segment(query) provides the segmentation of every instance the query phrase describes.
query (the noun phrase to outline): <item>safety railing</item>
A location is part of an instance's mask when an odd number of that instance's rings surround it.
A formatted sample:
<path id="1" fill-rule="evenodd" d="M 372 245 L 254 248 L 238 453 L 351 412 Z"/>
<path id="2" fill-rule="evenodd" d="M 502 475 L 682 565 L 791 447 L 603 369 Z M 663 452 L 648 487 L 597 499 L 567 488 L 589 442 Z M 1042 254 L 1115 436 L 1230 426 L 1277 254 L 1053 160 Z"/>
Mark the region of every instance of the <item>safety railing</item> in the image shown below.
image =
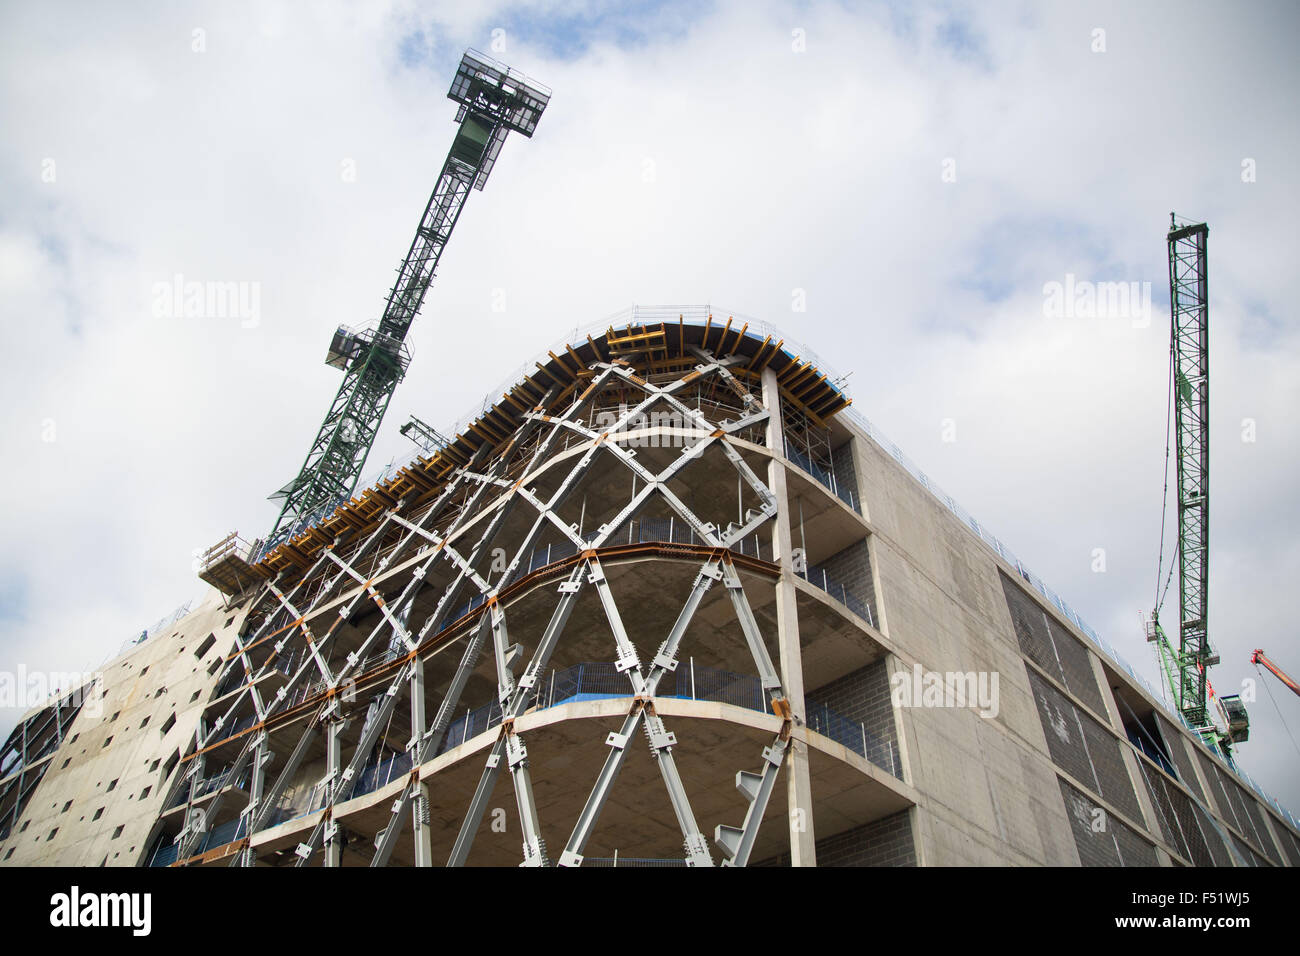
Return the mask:
<path id="1" fill-rule="evenodd" d="M 363 768 L 352 791 L 352 797 L 360 796 L 386 785 L 393 780 L 409 774 L 412 766 L 412 760 L 409 753 L 401 753 L 375 764 Z"/>
<path id="2" fill-rule="evenodd" d="M 874 615 L 871 606 L 856 595 L 847 583 L 839 579 L 821 566 L 810 565 L 798 574 L 811 584 L 817 587 L 875 627 Z"/>
<path id="3" fill-rule="evenodd" d="M 826 705 L 808 703 L 806 710 L 806 723 L 810 729 L 841 744 L 897 778 L 902 779 L 901 766 L 892 740 L 882 740 L 867 730 L 864 723 L 850 719 L 832 710 Z"/>
<path id="4" fill-rule="evenodd" d="M 178 844 L 174 843 L 165 843 L 159 845 L 152 856 L 148 864 L 149 867 L 164 867 L 169 866 L 176 861 L 179 848 Z"/>
<path id="5" fill-rule="evenodd" d="M 689 659 L 661 680 L 656 696 L 660 698 L 720 702 L 759 712 L 770 713 L 767 695 L 757 677 L 699 665 Z M 538 682 L 530 706 L 539 711 L 574 702 L 633 696 L 628 676 L 607 662 L 587 662 L 551 672 Z M 894 746 L 890 740 L 882 740 L 861 722 L 844 716 L 824 705 L 814 704 L 808 707 L 807 724 L 810 729 L 846 747 L 897 778 L 902 779 L 901 766 Z M 499 725 L 503 719 L 499 703 L 494 701 L 465 714 L 449 726 L 438 753 L 444 753 Z"/>
<path id="6" fill-rule="evenodd" d="M 688 523 L 674 516 L 666 518 L 647 517 L 631 521 L 605 541 L 604 546 L 609 547 L 628 544 L 663 544 L 674 543 L 700 545 L 706 544 Z M 521 577 L 571 557 L 579 552 L 578 545 L 564 540 L 534 549 L 521 563 Z M 756 532 L 732 544 L 730 551 L 770 561 L 771 547 L 764 544 Z M 442 619 L 441 628 L 446 628 L 486 602 L 486 596 L 478 593 Z M 595 541 L 600 533 L 593 531 L 581 535 L 588 544 Z"/>
<path id="7" fill-rule="evenodd" d="M 161 631 L 171 626 L 186 616 L 190 611 L 192 602 L 185 602 L 170 613 L 145 629 L 141 633 L 126 640 L 118 651 L 118 655 L 125 653 L 129 648 L 143 643 L 153 637 Z"/>
<path id="8" fill-rule="evenodd" d="M 247 817 L 243 815 L 208 830 L 191 855 L 197 856 L 216 848 L 235 842 L 247 835 Z M 149 867 L 164 867 L 176 862 L 179 848 L 177 843 L 161 844 L 155 851 L 148 864 Z"/>
<path id="9" fill-rule="evenodd" d="M 860 510 L 854 489 L 841 486 L 833 471 L 821 466 L 805 453 L 801 451 L 787 439 L 785 443 L 786 457 L 830 491 L 854 511 L 860 513 Z"/>
<path id="10" fill-rule="evenodd" d="M 250 771 L 246 768 L 237 776 L 232 776 L 231 772 L 233 768 L 227 767 L 226 769 L 201 781 L 195 789 L 193 799 L 197 800 L 229 785 L 241 788 L 247 784 Z M 165 808 L 169 810 L 188 802 L 190 798 L 190 790 L 189 786 L 182 785 L 173 796 Z"/>
<path id="11" fill-rule="evenodd" d="M 633 868 L 667 868 L 684 867 L 688 865 L 685 859 L 665 858 L 644 858 L 615 856 L 608 858 L 584 857 L 581 865 L 585 867 L 604 868 L 628 867 Z"/>
<path id="12" fill-rule="evenodd" d="M 210 850 L 230 843 L 243 838 L 247 833 L 247 816 L 241 816 L 219 825 L 209 830 L 195 851 L 195 855 L 199 855 Z"/>

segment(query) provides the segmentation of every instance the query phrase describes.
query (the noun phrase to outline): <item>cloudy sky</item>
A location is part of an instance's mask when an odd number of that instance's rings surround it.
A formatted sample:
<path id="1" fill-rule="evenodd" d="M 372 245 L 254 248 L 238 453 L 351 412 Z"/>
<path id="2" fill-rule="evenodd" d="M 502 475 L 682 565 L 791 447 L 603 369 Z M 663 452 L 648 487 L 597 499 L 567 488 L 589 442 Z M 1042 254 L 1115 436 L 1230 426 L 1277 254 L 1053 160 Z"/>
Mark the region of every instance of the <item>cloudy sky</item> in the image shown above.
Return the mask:
<path id="1" fill-rule="evenodd" d="M 1224 693 L 1257 676 L 1248 654 L 1258 645 L 1300 674 L 1300 645 L 1289 605 L 1300 570 L 1295 479 L 1300 470 L 1300 336 L 1294 319 L 1297 204 L 1297 10 L 1292 4 L 979 4 L 571 3 L 0 4 L 0 306 L 7 371 L 1 379 L 0 667 L 91 670 L 149 623 L 202 592 L 190 556 L 234 528 L 251 538 L 269 530 L 277 511 L 265 497 L 294 475 L 339 380 L 322 362 L 332 327 L 375 320 L 454 132 L 448 82 L 466 45 L 494 55 L 552 87 L 555 95 L 533 140 L 511 137 L 485 191 L 472 195 L 411 338 L 415 364 L 396 397 L 369 467 L 410 451 L 396 429 L 412 410 L 438 427 L 455 421 L 496 381 L 570 329 L 636 303 L 710 303 L 780 325 L 846 371 L 856 406 L 1052 586 L 1153 682 L 1157 670 L 1137 617 L 1155 601 L 1165 441 L 1169 301 L 1164 238 L 1170 212 L 1211 223 L 1212 412 L 1211 634 L 1224 659 L 1211 678 Z M 1300 813 L 1299 700 L 1274 683 L 1259 689 L 1241 765 Z M 1138 303 L 1125 314 L 1049 315 L 1043 288 L 1071 281 L 1137 283 Z M 172 314 L 154 287 L 182 280 L 243 283 L 257 308 L 227 316 Z M 1176 583 L 1165 615 L 1176 620 Z"/>

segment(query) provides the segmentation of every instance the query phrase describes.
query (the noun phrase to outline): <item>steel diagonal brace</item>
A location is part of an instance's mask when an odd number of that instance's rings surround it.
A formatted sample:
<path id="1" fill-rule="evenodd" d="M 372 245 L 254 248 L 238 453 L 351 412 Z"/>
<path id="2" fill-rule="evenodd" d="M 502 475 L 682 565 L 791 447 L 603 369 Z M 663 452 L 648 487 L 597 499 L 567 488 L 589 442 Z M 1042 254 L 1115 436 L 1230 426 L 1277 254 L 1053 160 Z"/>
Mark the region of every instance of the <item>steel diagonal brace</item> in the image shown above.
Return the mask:
<path id="1" fill-rule="evenodd" d="M 717 576 L 713 561 L 701 571 L 676 623 L 651 664 L 649 677 L 642 681 L 639 664 L 628 673 L 637 697 L 618 732 L 612 732 L 605 741 L 610 748 L 596 782 L 585 804 L 559 862 L 560 867 L 580 866 L 584 849 L 621 769 L 631 737 L 642 722 L 677 817 L 690 866 L 712 866 L 705 839 L 699 830 L 672 753 L 676 740 L 654 710 L 652 701 L 660 679 L 676 668 L 675 651 L 704 594 Z M 602 594 L 607 616 L 616 636 L 626 636 L 616 605 Z"/>
<path id="2" fill-rule="evenodd" d="M 513 695 L 516 686 L 511 666 L 509 638 L 504 612 L 499 603 L 494 600 L 491 604 L 490 613 L 494 652 L 498 683 L 498 700 L 504 708 Z"/>
<path id="3" fill-rule="evenodd" d="M 607 578 L 598 559 L 592 558 L 589 562 L 588 582 L 593 585 L 598 595 L 614 638 L 617 651 L 615 667 L 618 672 L 626 674 L 631 682 L 634 695 L 640 697 L 645 693 L 646 687 L 636 649 L 627 633 Z"/>
<path id="4" fill-rule="evenodd" d="M 496 595 L 514 579 L 524 555 L 528 552 L 547 517 L 540 513 L 524 538 L 495 588 L 483 583 L 479 591 L 488 598 Z M 511 495 L 497 511 L 476 544 L 470 558 L 470 562 L 475 561 L 483 548 L 489 545 L 519 500 L 519 496 Z M 553 510 L 570 492 L 576 479 L 589 464 L 594 454 L 594 449 L 588 451 L 576 465 L 553 497 L 546 509 Z M 421 638 L 441 617 L 446 605 L 462 584 L 465 576 L 463 570 L 447 588 L 434 611 L 427 620 L 420 634 Z M 532 461 L 536 462 L 544 453 L 559 432 L 553 429 L 534 454 Z"/>
<path id="5" fill-rule="evenodd" d="M 319 668 L 324 666 L 318 650 L 330 640 L 336 630 L 351 614 L 355 604 L 364 594 L 368 594 L 380 610 L 382 618 L 371 631 L 361 646 L 363 650 L 386 624 L 393 628 L 410 650 L 414 647 L 409 634 L 369 581 L 362 581 L 362 587 L 342 606 L 325 634 L 319 642 L 312 640 L 310 630 L 305 623 L 301 623 L 308 647 Z M 402 613 L 406 603 L 413 600 L 424 573 L 432 562 L 432 557 L 425 565 L 412 575 L 412 579 L 397 600 L 398 614 Z M 360 657 L 355 653 L 348 657 L 343 668 L 338 675 L 331 675 L 326 667 L 323 672 L 327 686 L 337 686 L 349 669 L 359 661 Z M 303 666 L 298 669 L 287 684 L 281 687 L 276 695 L 279 702 L 285 700 L 292 689 L 297 686 L 307 668 L 305 660 Z M 343 560 L 334 555 L 329 556 L 343 569 L 339 576 L 350 575 L 360 581 L 360 576 Z M 288 638 L 277 643 L 275 649 L 277 655 L 282 649 Z M 270 666 L 270 660 L 263 668 Z"/>
<path id="6" fill-rule="evenodd" d="M 399 638 L 409 652 L 414 651 L 417 645 L 405 625 L 416 594 L 432 559 L 413 571 L 411 579 L 391 607 L 373 587 L 367 587 L 373 601 L 381 612 L 381 618 L 353 652 L 348 654 L 330 686 L 337 687 L 348 679 L 365 657 L 365 653 L 377 636 L 387 627 Z M 351 612 L 351 603 L 343 609 L 338 622 L 344 621 Z"/>
<path id="7" fill-rule="evenodd" d="M 365 650 L 387 624 L 410 652 L 416 648 L 404 623 L 428 569 L 437 557 L 437 552 L 412 573 L 411 577 L 390 608 L 371 581 L 364 582 L 364 590 L 381 613 L 381 618 L 356 650 L 348 656 L 343 667 L 331 682 L 331 686 L 336 686 L 361 659 Z M 340 610 L 340 621 L 351 615 L 353 602 L 361 597 L 359 593 L 356 598 Z"/>
<path id="8" fill-rule="evenodd" d="M 625 522 L 629 520 L 656 489 L 656 485 L 648 484 L 643 486 L 623 508 L 608 522 L 602 526 L 590 546 L 596 548 L 604 547 L 611 537 Z"/>
<path id="9" fill-rule="evenodd" d="M 492 593 L 497 594 L 504 590 L 517 574 L 524 556 L 528 554 L 542 527 L 548 521 L 555 523 L 554 511 L 574 489 L 578 480 L 593 460 L 596 450 L 595 446 L 588 449 L 565 478 L 549 502 L 541 506 L 543 510 L 539 513 L 517 548 L 515 554 Z M 497 514 L 482 540 L 487 541 L 489 534 L 494 535 L 507 514 L 504 507 Z M 521 500 L 519 496 L 512 496 L 506 507 L 512 507 L 516 501 Z M 585 543 L 574 537 L 574 543 L 585 548 Z M 539 507 L 534 498 L 533 507 Z M 558 433 L 553 431 L 552 436 Z"/>
<path id="10" fill-rule="evenodd" d="M 661 395 L 663 401 L 681 414 L 684 420 L 694 423 L 697 428 L 706 432 L 712 432 L 717 426 L 704 415 L 702 411 L 690 407 L 670 393 L 666 392 Z"/>
<path id="11" fill-rule="evenodd" d="M 236 652 L 234 656 L 242 663 L 245 675 L 246 685 L 231 703 L 225 712 L 215 722 L 208 734 L 197 742 L 199 749 L 221 739 L 216 736 L 224 726 L 226 720 L 232 716 L 247 696 L 252 702 L 259 720 L 265 719 L 267 710 L 254 686 L 255 681 L 265 673 L 270 661 L 254 672 L 247 653 L 249 648 L 259 639 L 256 635 L 243 642 L 236 635 Z M 274 581 L 268 581 L 258 603 L 273 594 L 281 599 L 283 605 L 283 597 L 274 585 Z M 265 621 L 258 629 L 257 634 L 269 627 L 273 616 L 268 614 Z M 301 582 L 290 591 L 291 596 L 303 584 Z M 317 561 L 317 566 L 325 560 L 323 556 Z"/>
<path id="12" fill-rule="evenodd" d="M 326 563 L 333 549 L 349 542 L 351 532 L 346 531 L 335 539 L 332 544 L 322 549 L 314 562 L 298 579 L 287 595 L 288 602 L 296 600 L 297 595 Z M 353 551 L 354 560 L 359 558 L 369 551 L 372 546 L 381 539 L 387 525 L 386 517 Z M 326 583 L 325 588 L 309 599 L 308 615 L 327 601 L 334 588 L 344 576 L 341 572 Z M 282 575 L 278 575 L 274 580 L 267 582 L 263 597 L 266 593 L 274 591 L 283 604 L 285 599 L 274 588 Z M 269 614 L 254 639 L 259 639 L 262 631 L 272 623 L 272 616 Z M 291 611 L 291 619 L 296 619 L 302 616 Z"/>
<path id="13" fill-rule="evenodd" d="M 470 563 L 454 548 L 446 542 L 446 539 L 419 529 L 415 529 L 429 541 L 437 546 L 450 562 L 472 580 L 474 584 L 485 591 L 491 587 L 472 567 Z M 408 523 L 398 517 L 398 523 L 409 526 Z"/>
<path id="14" fill-rule="evenodd" d="M 242 773 L 251 755 L 254 741 L 251 737 L 245 744 L 239 756 L 231 767 L 228 779 L 235 780 Z M 196 828 L 193 832 L 188 833 L 178 848 L 177 860 L 181 861 L 189 857 L 202 832 Z M 218 810 L 225 796 L 224 788 L 218 790 L 205 809 L 205 819 L 215 819 Z M 189 823 L 188 817 L 189 812 L 187 806 L 187 827 Z"/>
<path id="15" fill-rule="evenodd" d="M 504 488 L 511 488 L 513 483 L 506 479 L 489 475 L 468 471 L 464 471 L 463 476 L 468 480 L 482 484 Z"/>
<path id="16" fill-rule="evenodd" d="M 723 578 L 759 674 L 762 686 L 768 693 L 774 713 L 783 718 L 782 728 L 773 744 L 763 751 L 764 764 L 761 774 L 739 771 L 736 780 L 737 789 L 751 802 L 741 828 L 719 825 L 715 831 L 715 841 L 729 858 L 727 865 L 746 866 L 788 745 L 792 716 L 790 705 L 757 625 L 734 566 L 727 560 L 723 566 Z"/>
<path id="17" fill-rule="evenodd" d="M 737 618 L 759 675 L 761 686 L 768 692 L 773 705 L 786 700 L 779 675 L 772 661 L 744 592 L 742 582 L 729 558 L 723 565 L 723 582 L 736 612 Z"/>
<path id="18" fill-rule="evenodd" d="M 691 866 L 713 866 L 704 836 L 699 830 L 671 750 L 677 743 L 675 736 L 665 728 L 661 718 L 653 711 L 653 704 L 647 704 L 644 730 L 664 781 L 683 836 L 687 862 Z"/>
<path id="19" fill-rule="evenodd" d="M 728 434 L 732 435 L 744 429 L 768 420 L 772 416 L 767 409 L 760 406 L 760 410 L 744 416 L 727 424 L 718 425 Z"/>
<path id="20" fill-rule="evenodd" d="M 508 707 L 504 709 L 501 734 L 493 748 L 448 860 L 448 866 L 463 866 L 499 775 L 502 755 L 509 755 L 525 840 L 525 865 L 546 865 L 545 848 L 537 829 L 535 804 L 527 771 L 526 749 L 507 746 L 507 738 L 515 735 L 513 723 L 525 710 L 532 696 L 532 691 L 547 663 L 577 601 L 587 569 L 585 561 L 580 563 L 560 586 L 560 598 L 529 664 L 519 681 Z"/>
<path id="21" fill-rule="evenodd" d="M 579 867 L 583 859 L 582 852 L 593 831 L 624 761 L 628 742 L 640 723 L 645 702 L 639 698 L 634 701 L 631 712 L 625 716 L 619 731 L 610 733 L 605 742 L 609 749 L 596 781 L 584 805 L 568 841 L 558 861 L 560 867 Z"/>
<path id="22" fill-rule="evenodd" d="M 278 590 L 272 587 L 273 591 L 298 622 L 298 626 L 303 633 L 306 644 L 324 679 L 328 682 L 332 682 L 333 677 L 327 664 L 318 651 L 310 629 L 302 615 L 282 596 Z"/>
<path id="23" fill-rule="evenodd" d="M 763 754 L 764 763 L 762 771 L 758 774 L 742 771 L 738 772 L 736 778 L 737 789 L 749 800 L 749 807 L 741 828 L 718 825 L 715 830 L 715 841 L 728 857 L 723 866 L 746 866 L 781 767 L 788 742 L 779 737 L 771 746 L 765 748 Z"/>
<path id="24" fill-rule="evenodd" d="M 583 539 L 575 533 L 572 527 L 566 523 L 554 512 L 553 508 L 542 502 L 525 489 L 521 487 L 517 492 L 518 496 L 531 505 L 565 537 L 572 543 L 581 548 L 585 546 Z"/>
<path id="25" fill-rule="evenodd" d="M 336 806 L 348 799 L 355 784 L 358 773 L 368 757 L 395 708 L 402 684 L 410 678 L 412 668 L 409 664 L 400 670 L 386 689 L 379 708 L 369 714 L 352 757 L 345 768 L 330 782 L 325 814 L 304 843 L 300 844 L 295 866 L 304 866 L 316 850 L 318 842 L 333 822 L 332 815 Z"/>
<path id="26" fill-rule="evenodd" d="M 441 704 L 433 726 L 425 734 L 423 741 L 413 741 L 416 756 L 413 760 L 413 769 L 421 766 L 435 755 L 442 743 L 469 677 L 478 665 L 489 624 L 485 616 L 468 642 L 456 672 Z M 393 817 L 389 827 L 382 831 L 376 842 L 377 850 L 371 866 L 385 866 L 401 830 L 404 812 L 415 793 L 413 787 L 407 787 L 392 809 Z"/>
<path id="27" fill-rule="evenodd" d="M 391 808 L 389 825 L 381 831 L 376 840 L 376 850 L 370 864 L 373 868 L 386 866 L 402 829 L 406 811 L 417 794 L 419 768 L 435 756 L 441 744 L 469 677 L 477 666 L 486 640 L 487 623 L 485 618 L 467 644 L 456 672 L 441 704 L 433 726 L 425 734 L 423 740 L 412 741 L 412 774 L 411 779 Z"/>
<path id="28" fill-rule="evenodd" d="M 305 587 L 307 583 L 322 566 L 326 560 L 324 549 L 314 563 L 302 575 L 288 592 L 289 598 L 295 598 L 299 590 Z M 266 601 L 272 590 L 272 586 L 278 583 L 284 575 L 283 571 L 274 578 L 266 582 L 254 606 L 259 606 Z M 251 636 L 245 646 L 255 643 L 263 636 L 262 632 L 270 627 L 273 622 L 273 614 L 268 614 L 253 636 Z"/>
<path id="29" fill-rule="evenodd" d="M 746 482 L 761 500 L 763 508 L 775 515 L 778 506 L 776 496 L 745 461 L 741 455 L 731 445 L 728 441 L 722 440 L 719 444 L 727 458 L 731 461 Z"/>
<path id="30" fill-rule="evenodd" d="M 313 720 L 305 728 L 289 758 L 265 796 L 262 804 L 249 828 L 249 836 L 265 827 L 289 782 L 294 777 L 306 754 L 319 733 L 319 724 Z"/>
<path id="31" fill-rule="evenodd" d="M 482 549 L 492 541 L 518 500 L 516 496 L 511 496 L 495 514 L 477 543 L 469 558 L 471 565 Z M 527 548 L 538 532 L 543 519 L 539 517 L 521 545 L 514 560 L 508 568 L 494 591 L 486 581 L 476 582 L 482 594 L 489 596 L 496 593 L 512 579 Z M 445 608 L 466 577 L 466 566 L 460 567 L 460 572 L 448 586 L 433 612 L 428 618 L 420 633 L 421 638 L 440 620 Z M 570 476 L 553 497 L 550 507 L 554 508 L 568 493 L 572 486 L 573 475 L 579 473 L 591 459 L 590 451 L 574 469 Z M 468 518 L 473 505 L 488 487 L 482 485 L 448 531 L 447 538 Z M 558 432 L 553 429 L 534 452 L 531 463 L 538 461 L 553 442 Z M 589 396 L 575 402 L 573 408 L 590 403 Z M 506 462 L 503 455 L 497 464 L 497 468 L 505 468 Z M 530 433 L 535 426 L 530 425 L 525 432 Z"/>
<path id="32" fill-rule="evenodd" d="M 446 587 L 433 610 L 427 617 L 418 635 L 417 641 L 422 641 L 431 629 L 441 621 L 447 607 L 466 579 L 466 570 L 478 556 L 482 549 L 495 535 L 508 516 L 512 507 L 512 501 L 507 501 L 503 507 L 498 509 L 474 547 L 467 564 L 458 568 L 458 573 Z M 485 596 L 490 596 L 494 591 L 484 580 L 479 592 Z M 446 550 L 451 550 L 444 548 L 432 554 L 430 563 Z"/>
<path id="33" fill-rule="evenodd" d="M 383 522 L 367 540 L 358 554 L 364 553 L 377 541 L 390 520 L 408 529 L 389 555 L 381 560 L 379 570 L 382 570 L 399 557 L 419 535 L 428 539 L 428 533 L 424 531 L 424 525 L 434 522 L 464 482 L 464 469 L 461 469 L 426 512 L 416 525 L 398 516 L 395 509 L 387 512 Z M 413 644 L 408 631 L 380 604 L 387 622 L 393 625 L 409 650 L 413 650 Z M 432 562 L 431 558 L 413 576 L 413 580 L 398 600 L 399 614 L 409 591 L 417 578 L 422 579 Z M 449 532 L 459 526 L 484 490 L 480 488 L 471 498 L 470 502 L 453 523 Z M 334 581 L 349 575 L 364 585 L 365 581 L 347 565 L 335 557 L 333 559 L 345 569 Z M 470 464 L 477 463 L 486 453 L 486 445 L 481 445 L 471 457 Z M 370 641 L 382 628 L 382 621 L 370 634 L 362 646 L 368 646 Z M 347 605 L 342 616 L 346 617 L 355 601 L 355 596 Z M 505 467 L 504 455 L 493 469 L 498 471 Z M 333 593 L 332 583 L 325 593 Z M 372 598 L 377 596 L 371 588 Z M 347 667 L 355 665 L 354 659 Z"/>
<path id="34" fill-rule="evenodd" d="M 733 391 L 740 397 L 748 409 L 760 404 L 758 400 L 736 379 L 727 366 L 731 364 L 736 364 L 739 360 L 734 357 L 724 360 L 720 360 L 711 354 L 695 346 L 691 346 L 690 351 L 703 361 L 711 363 L 716 366 L 719 374 Z"/>
<path id="35" fill-rule="evenodd" d="M 697 535 L 701 537 L 707 544 L 713 547 L 721 547 L 722 543 L 715 527 L 710 523 L 706 523 L 697 517 L 683 501 L 664 484 L 657 486 L 660 493 L 676 514 L 683 518 Z"/>
<path id="36" fill-rule="evenodd" d="M 361 654 L 371 641 L 388 624 L 409 650 L 415 649 L 409 633 L 398 616 L 414 598 L 414 593 L 423 577 L 423 573 L 413 576 L 394 603 L 397 610 L 396 616 L 373 584 L 373 579 L 363 582 L 362 591 L 368 595 L 381 613 L 381 619 L 355 652 L 349 655 L 342 669 L 328 681 L 331 687 L 337 686 L 347 673 L 361 658 Z M 341 609 L 340 619 L 346 619 L 350 614 L 354 600 Z"/>

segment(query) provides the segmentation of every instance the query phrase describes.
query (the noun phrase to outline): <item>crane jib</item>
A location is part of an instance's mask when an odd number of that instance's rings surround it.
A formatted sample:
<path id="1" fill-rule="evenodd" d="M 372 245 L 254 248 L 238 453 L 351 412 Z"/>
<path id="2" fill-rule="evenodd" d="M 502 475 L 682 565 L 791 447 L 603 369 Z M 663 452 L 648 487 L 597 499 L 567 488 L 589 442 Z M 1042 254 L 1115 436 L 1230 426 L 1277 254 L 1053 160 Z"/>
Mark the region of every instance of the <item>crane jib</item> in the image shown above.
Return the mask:
<path id="1" fill-rule="evenodd" d="M 284 500 L 279 517 L 263 548 L 264 554 L 323 520 L 352 495 L 396 386 L 405 376 L 411 357 L 405 338 L 422 306 L 440 259 L 471 189 L 482 189 L 509 131 L 531 137 L 551 95 L 548 89 L 477 51 L 468 50 L 462 58 L 447 96 L 460 104 L 456 119 L 459 126 L 380 319 L 372 327 L 359 330 L 340 325 L 332 336 L 325 363 L 343 371 L 343 381 L 296 477 L 270 497 Z"/>

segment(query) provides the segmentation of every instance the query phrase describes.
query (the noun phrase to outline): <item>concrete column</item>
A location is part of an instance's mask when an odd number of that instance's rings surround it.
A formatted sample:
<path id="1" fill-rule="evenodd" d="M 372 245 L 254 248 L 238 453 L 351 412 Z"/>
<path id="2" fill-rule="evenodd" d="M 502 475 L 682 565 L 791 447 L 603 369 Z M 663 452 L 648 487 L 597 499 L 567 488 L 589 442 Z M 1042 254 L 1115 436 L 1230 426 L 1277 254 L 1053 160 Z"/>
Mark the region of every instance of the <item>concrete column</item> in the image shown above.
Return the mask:
<path id="1" fill-rule="evenodd" d="M 769 412 L 768 443 L 774 455 L 768 466 L 768 485 L 776 497 L 778 509 L 773 528 L 772 543 L 774 559 L 781 565 L 781 573 L 776 585 L 776 611 L 781 678 L 797 726 L 805 726 L 805 693 L 792 559 L 792 539 L 785 467 L 779 459 L 785 457 L 779 388 L 775 373 L 767 367 L 762 374 L 763 401 Z M 806 742 L 793 736 L 787 752 L 787 799 L 790 810 L 789 829 L 791 862 L 793 866 L 816 866 L 816 861 L 809 759 Z"/>

